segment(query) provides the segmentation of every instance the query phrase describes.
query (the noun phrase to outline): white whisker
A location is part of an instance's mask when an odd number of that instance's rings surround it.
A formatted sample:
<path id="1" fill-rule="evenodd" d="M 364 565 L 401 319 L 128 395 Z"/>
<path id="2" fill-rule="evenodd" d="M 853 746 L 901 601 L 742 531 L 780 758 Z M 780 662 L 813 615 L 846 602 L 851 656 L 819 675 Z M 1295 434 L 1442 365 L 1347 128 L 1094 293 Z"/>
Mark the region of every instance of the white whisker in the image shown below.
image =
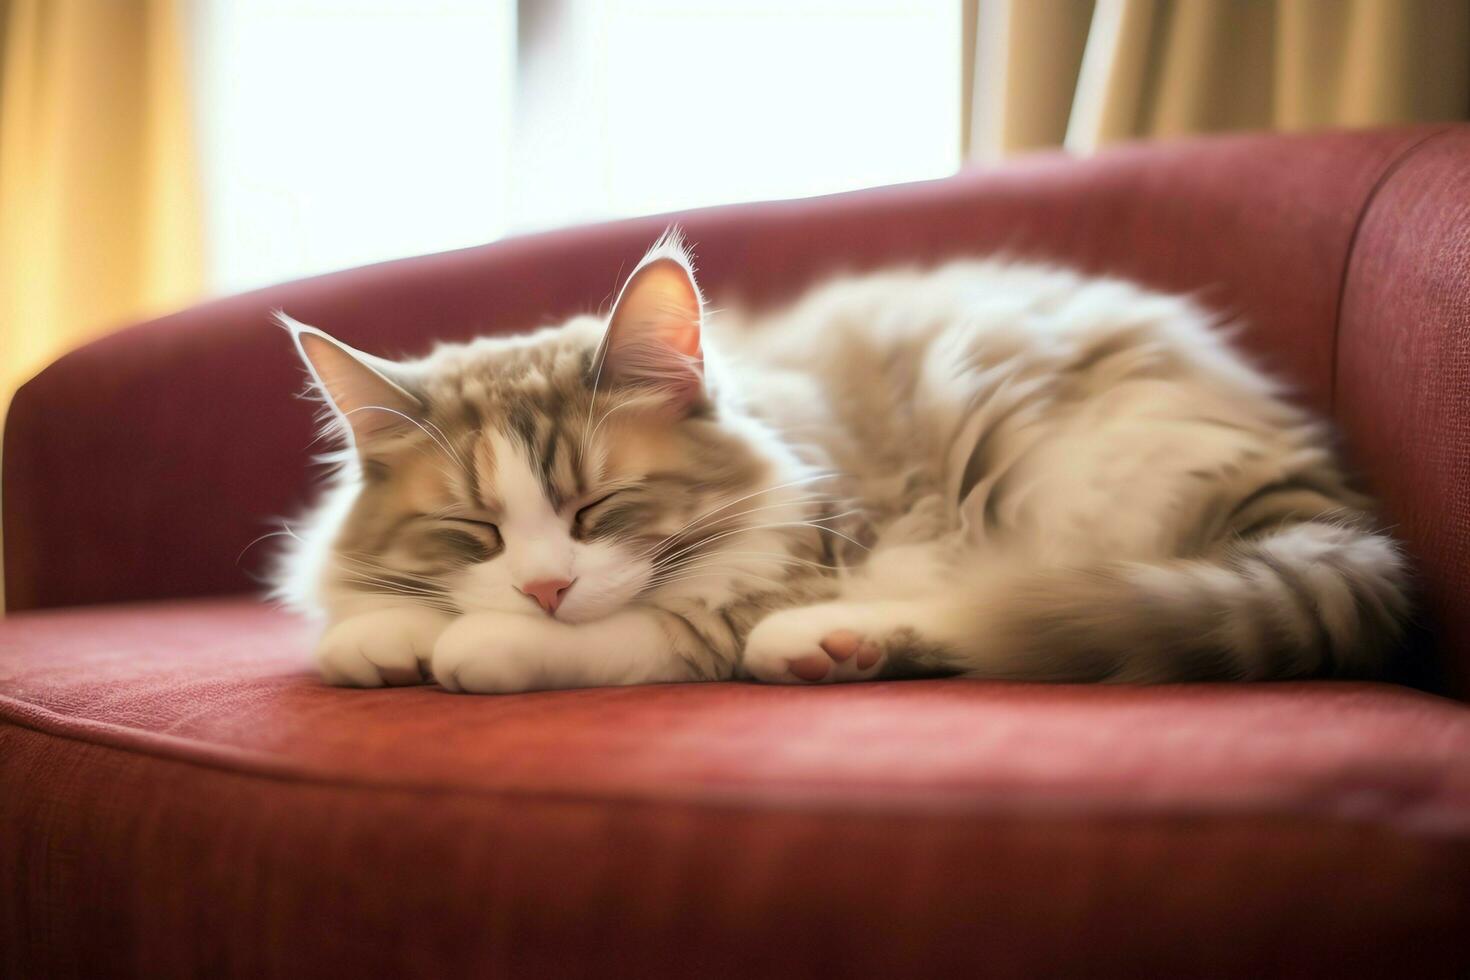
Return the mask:
<path id="1" fill-rule="evenodd" d="M 295 533 L 291 530 L 289 526 L 284 524 L 282 530 L 268 532 L 260 535 L 248 543 L 241 551 L 237 557 L 236 564 L 238 565 L 248 551 L 257 544 L 268 539 L 281 536 L 288 536 L 300 540 Z"/>
<path id="2" fill-rule="evenodd" d="M 595 440 L 597 434 L 610 415 L 618 410 L 629 406 L 632 402 L 624 402 L 615 405 L 606 412 L 605 412 L 592 431 L 589 441 Z"/>
<path id="3" fill-rule="evenodd" d="M 696 543 L 698 542 L 680 542 L 692 535 L 717 528 L 727 523 L 761 512 L 805 505 L 813 505 L 832 502 L 836 499 L 827 495 L 818 494 L 804 496 L 771 504 L 750 508 L 717 518 L 703 519 L 695 526 L 688 526 L 673 533 L 635 557 L 647 557 L 656 553 L 666 546 Z"/>
<path id="4" fill-rule="evenodd" d="M 731 535 L 773 529 L 799 527 L 808 527 L 833 534 L 866 551 L 870 549 L 849 536 L 832 528 L 824 526 L 821 522 L 835 520 L 861 512 L 858 508 L 810 521 L 774 522 L 729 530 L 698 541 L 676 552 L 671 556 L 663 556 L 660 560 L 667 561 L 693 549 L 700 548 Z"/>
<path id="5" fill-rule="evenodd" d="M 738 553 L 721 552 L 713 555 L 700 556 L 660 572 L 651 578 L 650 582 L 665 582 L 691 571 L 716 571 L 730 578 L 763 577 L 761 573 L 728 560 L 729 555 Z M 761 554 L 765 561 L 798 568 L 817 569 L 823 572 L 841 571 L 840 566 L 831 566 L 789 556 Z"/>
<path id="6" fill-rule="evenodd" d="M 677 530 L 668 535 L 657 545 L 644 554 L 653 553 L 697 525 L 705 519 L 747 500 L 760 495 L 807 484 L 820 480 L 835 478 L 838 474 L 827 472 L 822 472 L 785 483 L 757 490 L 727 502 L 696 517 Z"/>
<path id="7" fill-rule="evenodd" d="M 597 369 L 594 377 L 589 404 L 587 417 L 584 423 L 584 429 L 579 450 L 581 458 L 585 461 L 589 439 L 588 433 L 593 415 L 600 384 L 600 380 L 607 355 L 605 338 L 594 353 L 597 360 Z"/>
<path id="8" fill-rule="evenodd" d="M 450 446 L 438 436 L 433 433 L 416 419 L 406 413 L 385 406 L 367 405 L 354 409 L 344 414 L 349 416 L 361 411 L 373 410 L 384 411 L 399 417 L 413 424 L 432 440 L 453 460 L 458 460 L 458 456 Z"/>
<path id="9" fill-rule="evenodd" d="M 664 580 L 653 580 L 643 589 L 645 593 L 676 584 L 692 580 L 704 578 L 728 578 L 728 573 L 715 571 L 716 572 L 698 572 L 687 574 L 676 575 Z M 764 582 L 778 590 L 786 588 L 788 583 L 756 573 L 745 573 L 744 577 L 755 579 Z"/>

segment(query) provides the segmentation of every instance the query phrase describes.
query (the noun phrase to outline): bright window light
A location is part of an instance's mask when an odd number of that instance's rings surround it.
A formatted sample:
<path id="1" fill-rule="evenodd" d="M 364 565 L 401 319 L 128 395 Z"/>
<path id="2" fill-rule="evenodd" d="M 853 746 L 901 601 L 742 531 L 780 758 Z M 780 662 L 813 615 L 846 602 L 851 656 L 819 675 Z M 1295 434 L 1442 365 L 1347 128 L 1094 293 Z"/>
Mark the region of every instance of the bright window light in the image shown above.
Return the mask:
<path id="1" fill-rule="evenodd" d="M 194 14 L 197 108 L 213 289 L 223 293 L 384 259 L 482 243 L 510 232 L 719 203 L 803 196 L 948 174 L 960 161 L 960 3 L 954 0 L 520 0 L 493 0 L 195 0 Z"/>
<path id="2" fill-rule="evenodd" d="M 955 0 L 561 0 L 523 26 L 512 224 L 524 228 L 738 201 L 804 196 L 950 174 L 960 163 L 961 67 L 960 4 Z"/>
<path id="3" fill-rule="evenodd" d="M 430 251 L 482 243 L 506 232 L 509 151 L 514 73 L 514 4 L 507 0 L 204 0 L 195 6 L 196 106 L 205 198 L 211 286 L 216 292 L 232 292 L 319 272 Z"/>

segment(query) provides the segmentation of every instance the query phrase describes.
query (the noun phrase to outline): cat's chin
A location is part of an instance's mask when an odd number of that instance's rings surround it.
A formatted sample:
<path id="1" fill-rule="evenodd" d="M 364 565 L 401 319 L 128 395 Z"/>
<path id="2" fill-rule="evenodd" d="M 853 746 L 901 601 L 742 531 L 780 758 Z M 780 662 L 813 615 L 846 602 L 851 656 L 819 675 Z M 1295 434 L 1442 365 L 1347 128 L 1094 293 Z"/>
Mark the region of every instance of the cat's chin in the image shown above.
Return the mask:
<path id="1" fill-rule="evenodd" d="M 630 607 L 643 595 L 649 580 L 649 574 L 636 566 L 626 566 L 611 573 L 587 575 L 572 587 L 554 617 L 557 621 L 570 625 L 585 624 L 605 619 Z"/>
<path id="2" fill-rule="evenodd" d="M 569 625 L 580 625 L 605 619 L 629 607 L 632 601 L 631 597 L 625 600 L 610 597 L 601 601 L 580 604 L 566 603 L 556 613 L 553 620 Z"/>
<path id="3" fill-rule="evenodd" d="M 592 610 L 572 610 L 560 611 L 551 619 L 566 625 L 580 625 L 597 621 L 606 618 L 619 610 L 623 606 L 616 606 L 611 608 Z"/>
<path id="4" fill-rule="evenodd" d="M 456 605 L 465 615 L 486 613 L 513 616 L 525 616 L 533 619 L 573 626 L 591 623 L 608 618 L 633 604 L 634 594 L 625 599 L 613 596 L 602 597 L 599 601 L 565 602 L 554 616 L 549 617 L 535 608 L 534 603 L 484 601 L 464 594 L 455 596 Z"/>

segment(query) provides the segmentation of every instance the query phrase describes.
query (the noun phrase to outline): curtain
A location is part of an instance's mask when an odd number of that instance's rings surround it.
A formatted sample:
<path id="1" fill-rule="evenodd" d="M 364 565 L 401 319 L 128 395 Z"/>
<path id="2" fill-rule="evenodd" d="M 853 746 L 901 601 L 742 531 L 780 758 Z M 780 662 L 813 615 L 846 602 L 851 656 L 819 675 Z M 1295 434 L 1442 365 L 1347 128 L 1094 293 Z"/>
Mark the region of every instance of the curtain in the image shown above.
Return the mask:
<path id="1" fill-rule="evenodd" d="M 1295 129 L 1470 118 L 1470 4 L 1462 0 L 967 0 L 967 63 L 970 67 L 967 147 L 972 158 L 985 159 L 1034 148 L 1060 145 L 1084 154 L 1113 141 L 1240 129 Z"/>
<path id="2" fill-rule="evenodd" d="M 200 294 L 203 274 L 198 194 L 186 86 L 183 32 L 177 0 L 0 0 L 0 417 L 14 388 L 56 355 L 121 322 L 187 302 Z"/>

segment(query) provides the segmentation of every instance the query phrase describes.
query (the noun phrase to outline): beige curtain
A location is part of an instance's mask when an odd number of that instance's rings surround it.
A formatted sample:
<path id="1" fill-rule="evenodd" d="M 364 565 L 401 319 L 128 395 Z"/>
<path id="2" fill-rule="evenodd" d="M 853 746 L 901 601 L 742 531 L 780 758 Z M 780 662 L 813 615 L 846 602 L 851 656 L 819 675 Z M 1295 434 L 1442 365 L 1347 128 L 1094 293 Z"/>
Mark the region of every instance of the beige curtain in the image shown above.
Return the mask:
<path id="1" fill-rule="evenodd" d="M 1470 118 L 1470 3 L 1465 0 L 967 0 L 968 146 L 973 158 L 985 159 L 1052 145 L 1086 153 L 1113 141 L 1240 129 L 1299 129 L 1323 126 L 1352 126 Z"/>
<path id="2" fill-rule="evenodd" d="M 187 302 L 199 294 L 202 281 L 200 216 L 188 106 L 179 0 L 0 0 L 0 418 L 14 388 L 59 353 L 121 322 Z"/>

